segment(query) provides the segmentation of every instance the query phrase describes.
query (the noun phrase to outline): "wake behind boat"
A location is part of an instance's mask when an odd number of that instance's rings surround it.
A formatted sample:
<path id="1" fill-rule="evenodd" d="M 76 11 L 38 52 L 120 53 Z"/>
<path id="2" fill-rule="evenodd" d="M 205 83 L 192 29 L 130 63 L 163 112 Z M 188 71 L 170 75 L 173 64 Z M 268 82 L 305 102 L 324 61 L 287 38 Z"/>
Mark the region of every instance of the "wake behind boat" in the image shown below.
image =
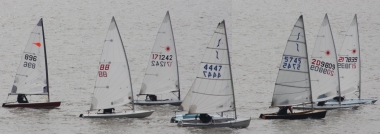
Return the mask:
<path id="1" fill-rule="evenodd" d="M 22 56 L 21 62 L 17 71 L 11 93 L 8 94 L 7 102 L 2 104 L 2 107 L 7 107 L 14 108 L 12 107 L 35 108 L 55 108 L 60 106 L 61 102 L 50 102 L 50 95 L 48 74 L 48 70 L 46 50 L 43 22 L 42 17 L 33 30 L 31 34 Z M 47 96 L 47 102 L 29 102 L 27 96 Z M 14 97 L 14 95 L 17 95 L 17 102 L 8 102 L 10 96 Z"/>
<path id="2" fill-rule="evenodd" d="M 204 55 L 201 61 L 197 75 L 192 87 L 181 105 L 184 111 L 188 111 L 188 114 L 194 114 L 199 115 L 197 118 L 181 119 L 176 126 L 185 127 L 221 127 L 244 128 L 249 126 L 251 118 L 247 118 L 241 119 L 236 116 L 235 98 L 231 66 L 225 23 L 225 21 L 220 22 L 217 27 L 212 38 L 207 47 Z M 228 112 L 230 111 L 234 112 L 234 118 L 215 118 L 209 115 L 209 113 L 213 113 Z"/>
<path id="3" fill-rule="evenodd" d="M 298 119 L 315 118 L 317 119 L 324 118 L 326 114 L 326 110 L 313 110 L 298 112 L 293 112 L 290 106 L 294 105 L 311 103 L 313 102 L 311 86 L 309 66 L 305 32 L 304 25 L 303 16 L 301 15 L 294 26 L 292 31 L 288 39 L 287 44 L 284 51 L 277 78 L 273 94 L 271 107 L 280 107 L 280 111 L 276 113 L 262 114 L 258 118 L 265 119 Z M 287 113 L 288 107 L 291 112 L 292 113 Z"/>
<path id="4" fill-rule="evenodd" d="M 180 95 L 180 88 L 179 77 L 178 64 L 175 44 L 173 32 L 170 18 L 169 11 L 167 11 L 166 15 L 157 34 L 156 40 L 151 53 L 149 57 L 149 61 L 141 88 L 140 92 L 137 96 L 145 95 L 144 100 L 134 100 L 135 105 L 161 105 L 168 104 L 178 106 L 182 103 Z M 169 98 L 174 95 L 177 98 Z"/>
<path id="5" fill-rule="evenodd" d="M 120 107 L 124 105 L 129 103 L 128 94 L 130 91 L 132 94 L 132 100 L 133 98 L 133 92 L 131 79 L 130 75 L 129 66 L 123 43 L 114 17 L 113 17 L 110 24 L 107 35 L 105 40 L 101 58 L 99 62 L 98 75 L 96 79 L 96 83 L 94 88 L 94 92 L 90 109 L 86 114 L 82 114 L 78 117 L 89 118 L 116 118 L 120 117 L 137 118 L 144 118 L 150 116 L 154 112 L 153 110 L 147 111 L 139 111 L 135 110 L 134 104 L 132 102 L 132 110 L 128 111 L 116 112 L 115 108 Z M 93 113 L 90 112 L 96 110 L 98 111 Z"/>

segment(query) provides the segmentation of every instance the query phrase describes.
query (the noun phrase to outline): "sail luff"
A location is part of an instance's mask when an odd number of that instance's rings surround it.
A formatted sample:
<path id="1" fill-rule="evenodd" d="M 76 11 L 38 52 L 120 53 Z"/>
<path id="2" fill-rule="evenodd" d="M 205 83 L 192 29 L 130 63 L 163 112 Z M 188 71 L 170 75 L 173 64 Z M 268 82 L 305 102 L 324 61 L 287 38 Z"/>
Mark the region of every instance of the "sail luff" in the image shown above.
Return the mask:
<path id="1" fill-rule="evenodd" d="M 124 45 L 119 31 L 115 18 L 114 17 L 112 18 L 115 23 L 116 29 L 118 33 L 120 39 L 124 54 L 127 65 L 128 70 L 130 87 L 131 91 L 131 99 L 134 100 L 133 95 L 133 90 L 131 78 L 130 70 L 128 61 L 127 56 L 126 54 Z M 135 108 L 134 101 L 130 101 L 132 102 L 132 106 L 133 112 L 135 112 Z"/>
<path id="2" fill-rule="evenodd" d="M 226 41 L 227 55 L 230 73 L 231 84 L 233 97 L 233 106 L 235 117 L 235 119 L 237 119 L 236 108 L 235 96 L 234 92 L 233 79 L 231 65 L 230 57 L 230 53 L 229 48 L 227 35 L 226 28 L 225 20 L 222 21 L 222 22 L 224 26 L 224 29 Z"/>
<path id="3" fill-rule="evenodd" d="M 359 35 L 358 24 L 357 20 L 357 16 L 355 13 L 355 18 L 356 26 L 357 32 L 356 30 L 357 34 L 357 37 L 358 41 L 357 39 L 358 47 L 359 48 L 358 51 L 359 58 L 358 56 L 359 62 L 359 67 L 358 65 L 359 69 L 359 94 L 358 98 L 361 99 L 361 59 L 360 52 L 361 54 L 360 49 L 361 51 L 360 46 Z"/>
<path id="4" fill-rule="evenodd" d="M 175 54 L 176 60 L 177 74 L 178 88 L 178 99 L 181 100 L 180 93 L 180 83 L 179 74 L 178 61 L 176 47 L 175 41 L 174 34 L 173 30 L 170 16 L 169 11 L 167 11 L 167 14 L 169 18 L 170 27 L 172 34 L 173 41 Z"/>
<path id="5" fill-rule="evenodd" d="M 305 31 L 306 31 L 305 28 L 304 24 L 303 15 L 301 15 L 302 21 L 302 25 L 304 30 L 303 30 L 305 45 L 306 57 L 307 55 L 306 59 L 307 63 L 307 67 L 310 67 L 309 62 L 308 56 L 309 57 L 307 46 L 307 43 Z M 311 70 L 307 69 L 309 75 L 308 76 L 309 80 L 310 94 L 309 98 L 310 96 L 310 102 L 312 105 L 312 109 L 313 107 L 313 102 L 312 91 L 311 80 L 310 75 L 310 71 Z"/>
<path id="6" fill-rule="evenodd" d="M 44 31 L 43 20 L 41 17 L 40 22 L 41 20 L 42 30 L 43 41 L 44 49 L 45 65 L 46 77 L 46 81 L 47 87 L 46 87 L 48 94 L 48 102 L 50 102 L 50 97 L 49 86 L 48 71 L 47 55 L 46 50 L 45 38 Z"/>
<path id="7" fill-rule="evenodd" d="M 336 61 L 335 59 L 335 64 L 338 65 L 337 60 L 337 56 L 336 49 L 334 41 L 332 32 L 331 28 L 327 14 L 326 12 L 326 15 L 327 21 L 331 35 L 332 40 L 333 44 L 333 47 L 335 52 L 335 56 L 336 58 L 335 57 Z M 337 71 L 338 79 L 338 87 L 339 91 L 338 89 L 338 95 L 341 96 L 340 83 L 340 78 L 339 71 Z M 339 105 L 341 105 L 341 99 L 339 96 Z"/>

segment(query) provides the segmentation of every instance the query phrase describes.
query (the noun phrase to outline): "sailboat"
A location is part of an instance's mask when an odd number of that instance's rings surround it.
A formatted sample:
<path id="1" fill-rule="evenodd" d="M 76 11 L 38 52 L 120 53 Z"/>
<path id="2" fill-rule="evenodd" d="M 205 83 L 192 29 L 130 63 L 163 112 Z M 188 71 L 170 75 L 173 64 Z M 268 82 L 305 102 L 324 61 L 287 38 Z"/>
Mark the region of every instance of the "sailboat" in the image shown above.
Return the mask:
<path id="1" fill-rule="evenodd" d="M 78 117 L 89 118 L 104 118 L 121 117 L 138 118 L 142 118 L 150 116 L 154 112 L 153 110 L 147 111 L 139 111 L 135 110 L 134 104 L 132 102 L 132 111 L 125 111 L 117 112 L 114 108 L 122 106 L 129 103 L 129 92 L 133 93 L 132 85 L 129 66 L 123 43 L 114 17 L 113 16 L 110 24 L 106 38 L 104 41 L 104 45 L 101 58 L 100 58 L 97 75 L 91 106 L 87 113 L 82 114 Z M 96 110 L 97 112 L 91 113 L 92 110 Z M 103 110 L 102 114 L 98 111 Z M 133 94 L 131 97 L 133 98 Z"/>
<path id="2" fill-rule="evenodd" d="M 172 27 L 169 12 L 168 10 L 157 34 L 156 40 L 153 47 L 149 60 L 148 65 L 140 91 L 138 96 L 142 95 L 146 95 L 144 100 L 136 100 L 133 102 L 137 105 L 158 105 L 169 104 L 179 106 L 182 102 L 180 96 L 180 89 L 179 76 L 177 56 Z M 166 98 L 168 93 L 177 94 L 176 98 L 169 99 L 169 98 L 162 99 L 162 96 L 157 97 L 158 94 L 166 94 Z"/>
<path id="3" fill-rule="evenodd" d="M 341 86 L 341 95 L 347 95 L 358 91 L 358 98 L 345 98 L 341 102 L 342 105 L 353 104 L 375 103 L 378 99 L 368 98 L 361 98 L 361 66 L 360 49 L 359 36 L 357 18 L 356 13 L 345 36 L 345 39 L 339 54 L 338 57 L 338 66 L 340 78 Z M 336 99 L 331 99 L 326 102 L 327 105 L 339 104 L 339 101 Z"/>
<path id="4" fill-rule="evenodd" d="M 291 33 L 288 39 L 282 58 L 273 94 L 272 100 L 271 107 L 279 107 L 296 105 L 301 104 L 309 104 L 313 101 L 310 78 L 310 72 L 308 68 L 309 64 L 304 25 L 303 16 L 301 15 L 295 24 Z M 270 114 L 261 114 L 259 118 L 266 119 L 291 119 L 320 118 L 324 118 L 326 114 L 326 110 L 316 110 L 312 109 L 314 110 L 303 111 L 286 114 L 268 113 Z"/>
<path id="5" fill-rule="evenodd" d="M 7 102 L 3 103 L 2 107 L 15 107 L 38 108 L 55 108 L 60 106 L 61 102 L 51 102 L 50 99 L 49 81 L 48 76 L 48 67 L 47 60 L 45 39 L 44 34 L 43 19 L 41 18 L 33 30 L 27 43 L 21 59 L 21 62 L 17 71 L 14 82 L 13 86 L 10 93 L 8 95 Z M 26 96 L 30 96 L 39 95 L 47 95 L 48 99 L 47 102 L 32 102 L 34 103 L 29 102 Z M 8 102 L 8 98 L 13 95 L 17 95 L 17 102 Z"/>
<path id="6" fill-rule="evenodd" d="M 190 114 L 200 114 L 194 119 L 190 119 L 188 120 L 184 119 L 178 122 L 177 126 L 184 127 L 221 127 L 244 128 L 249 126 L 250 122 L 250 118 L 244 119 L 238 119 L 236 115 L 235 98 L 233 82 L 231 68 L 228 44 L 225 24 L 224 20 L 219 23 L 214 33 L 212 38 L 207 47 L 205 53 L 199 66 L 199 71 L 192 87 L 190 90 L 190 96 L 181 104 L 182 108 Z M 234 112 L 234 118 L 225 118 L 213 119 L 207 113 L 229 112 L 230 111 Z"/>
<path id="7" fill-rule="evenodd" d="M 328 105 L 324 104 L 325 101 L 333 98 L 338 95 L 341 96 L 339 74 L 337 60 L 337 56 L 335 46 L 331 29 L 327 14 L 326 14 L 321 26 L 321 27 L 317 36 L 316 42 L 312 56 L 311 66 L 310 67 L 311 81 L 314 95 L 313 97 L 316 102 L 318 102 L 317 106 L 311 104 L 293 107 L 295 109 L 324 109 L 326 110 L 342 108 L 351 108 L 355 109 L 359 107 L 358 105 L 341 105 L 340 100 L 338 105 Z"/>

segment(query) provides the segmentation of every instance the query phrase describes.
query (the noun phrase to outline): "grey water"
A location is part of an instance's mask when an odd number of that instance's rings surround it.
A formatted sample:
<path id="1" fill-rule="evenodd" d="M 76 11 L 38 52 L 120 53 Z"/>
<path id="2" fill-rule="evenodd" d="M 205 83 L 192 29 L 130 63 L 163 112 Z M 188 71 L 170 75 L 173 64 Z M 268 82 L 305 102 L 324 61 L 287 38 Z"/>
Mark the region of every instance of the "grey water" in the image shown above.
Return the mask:
<path id="1" fill-rule="evenodd" d="M 325 13 L 328 13 L 336 46 L 339 51 L 344 39 L 345 34 L 355 14 L 358 14 L 359 31 L 361 47 L 362 71 L 362 97 L 367 98 L 380 96 L 379 88 L 380 84 L 380 74 L 378 70 L 380 61 L 379 55 L 380 29 L 380 1 L 374 0 L 340 0 L 336 1 L 320 0 L 316 1 L 288 0 L 265 1 L 261 0 L 120 0 L 35 0 L 31 1 L 11 0 L 2 0 L 0 6 L 0 48 L 1 52 L 0 99 L 4 103 L 11 89 L 16 71 L 24 48 L 32 30 L 40 18 L 44 18 L 44 23 L 49 70 L 49 77 L 51 96 L 51 101 L 63 101 L 59 108 L 50 110 L 17 108 L 13 109 L 0 108 L 0 133 L 7 133 L 189 133 L 321 133 L 380 133 L 380 108 L 379 103 L 363 105 L 357 110 L 346 109 L 328 111 L 326 118 L 317 120 L 310 119 L 300 120 L 263 120 L 258 118 L 261 113 L 268 113 L 278 111 L 274 108 L 269 108 L 279 65 L 287 40 L 295 22 L 300 15 L 304 15 L 308 50 L 310 56 L 313 49 L 316 37 Z M 200 60 L 217 24 L 224 19 L 226 24 L 230 49 L 237 110 L 238 117 L 251 117 L 250 127 L 242 129 L 220 128 L 182 128 L 170 123 L 170 117 L 174 115 L 175 106 L 136 106 L 136 109 L 155 110 L 152 116 L 142 119 L 117 118 L 113 119 L 88 119 L 78 118 L 79 114 L 84 113 L 90 108 L 91 98 L 97 74 L 97 68 L 107 30 L 112 17 L 115 16 L 124 43 L 130 66 L 134 93 L 139 91 L 153 44 L 158 30 L 163 18 L 168 10 L 170 11 L 178 57 L 182 97 L 187 93 L 196 75 Z M 353 95 L 345 97 L 357 97 Z"/>

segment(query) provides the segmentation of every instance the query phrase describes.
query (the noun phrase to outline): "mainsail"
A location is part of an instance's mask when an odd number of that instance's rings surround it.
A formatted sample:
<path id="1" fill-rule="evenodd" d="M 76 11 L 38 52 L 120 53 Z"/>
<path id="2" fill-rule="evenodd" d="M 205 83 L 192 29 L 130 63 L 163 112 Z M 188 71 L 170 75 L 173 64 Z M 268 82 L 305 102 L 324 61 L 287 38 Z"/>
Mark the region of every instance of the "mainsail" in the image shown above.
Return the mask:
<path id="1" fill-rule="evenodd" d="M 316 39 L 316 43 L 314 49 L 311 59 L 310 71 L 312 84 L 313 93 L 313 97 L 314 101 L 322 101 L 330 99 L 338 95 L 340 91 L 339 82 L 339 73 L 337 63 L 337 56 L 334 42 L 328 18 L 326 14 Z"/>
<path id="2" fill-rule="evenodd" d="M 43 26 L 42 17 L 31 33 L 31 34 L 24 51 L 22 55 L 20 64 L 15 77 L 14 84 L 11 91 L 11 94 L 30 94 L 28 95 L 37 94 L 44 94 L 48 95 L 47 69 L 46 60 L 45 44 L 44 39 Z"/>
<path id="3" fill-rule="evenodd" d="M 179 92 L 179 83 L 178 66 L 177 57 L 174 39 L 171 22 L 169 12 L 167 12 L 165 17 L 157 34 L 156 40 L 149 58 L 148 66 L 146 71 L 141 89 L 139 94 L 158 94 L 174 92 Z"/>
<path id="4" fill-rule="evenodd" d="M 224 20 L 220 23 L 219 23 L 207 47 L 204 55 L 201 61 L 195 82 L 190 90 L 191 98 L 189 102 L 182 103 L 182 107 L 190 113 L 211 113 L 229 111 L 235 110 L 234 94 L 233 89 L 233 85 L 230 66 L 229 53 L 225 25 Z"/>
<path id="5" fill-rule="evenodd" d="M 352 92 L 360 90 L 361 65 L 360 56 L 360 50 L 359 37 L 358 30 L 357 17 L 356 14 L 345 36 L 345 39 L 340 51 L 338 58 L 338 65 L 340 78 L 341 88 L 341 95 L 352 93 Z"/>
<path id="6" fill-rule="evenodd" d="M 90 110 L 98 109 L 102 109 L 113 108 L 119 106 L 129 103 L 128 97 L 128 93 L 132 91 L 132 86 L 130 76 L 129 68 L 124 48 L 116 22 L 114 18 L 112 18 L 111 24 L 110 24 L 106 38 L 104 41 L 104 45 L 101 57 L 99 63 L 95 87 L 94 88 L 94 93 Z"/>
<path id="7" fill-rule="evenodd" d="M 308 56 L 306 42 L 305 31 L 304 27 L 303 16 L 301 15 L 295 24 L 287 42 L 280 66 L 277 78 L 273 95 L 272 102 L 271 106 L 284 106 L 295 105 L 305 103 L 311 103 L 311 94 L 310 79 L 308 65 Z"/>

